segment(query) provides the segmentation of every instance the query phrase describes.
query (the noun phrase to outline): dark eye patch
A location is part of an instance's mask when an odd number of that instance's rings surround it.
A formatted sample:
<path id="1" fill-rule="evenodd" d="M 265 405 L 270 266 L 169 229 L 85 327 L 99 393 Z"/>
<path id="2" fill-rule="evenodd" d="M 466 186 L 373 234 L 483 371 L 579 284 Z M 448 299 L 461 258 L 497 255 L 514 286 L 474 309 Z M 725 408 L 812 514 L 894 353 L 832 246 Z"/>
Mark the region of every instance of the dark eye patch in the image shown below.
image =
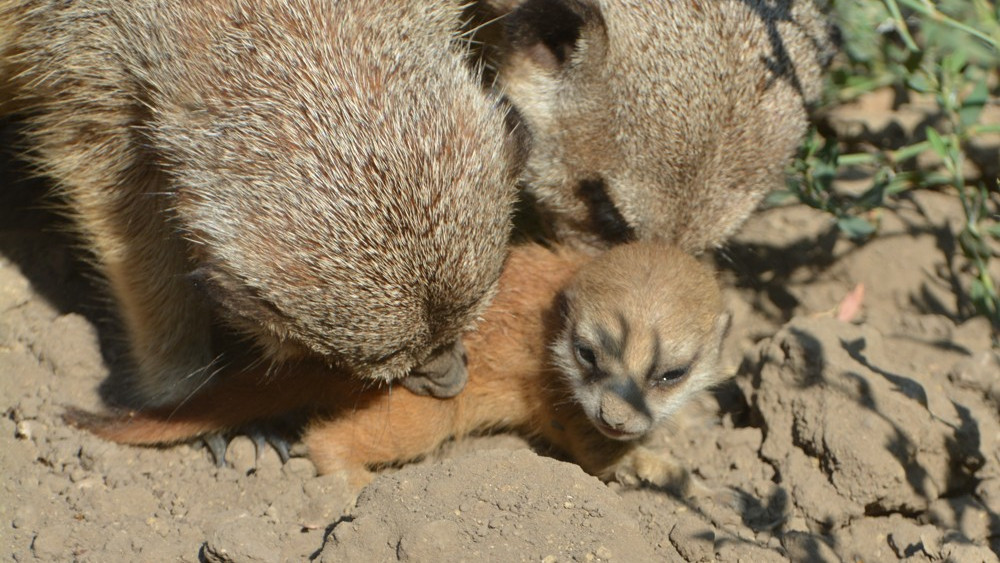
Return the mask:
<path id="1" fill-rule="evenodd" d="M 535 47 L 543 47 L 549 54 L 546 58 L 551 57 L 557 66 L 562 66 L 569 58 L 574 51 L 584 25 L 589 21 L 603 22 L 599 11 L 585 2 L 558 0 L 529 0 L 522 3 L 506 17 L 505 28 L 506 38 L 512 47 L 525 50 Z"/>
<path id="2" fill-rule="evenodd" d="M 606 182 L 598 177 L 580 182 L 577 189 L 577 194 L 584 202 L 587 207 L 591 228 L 609 244 L 618 244 L 633 241 L 636 237 L 634 230 L 627 222 L 614 204 L 607 192 Z"/>

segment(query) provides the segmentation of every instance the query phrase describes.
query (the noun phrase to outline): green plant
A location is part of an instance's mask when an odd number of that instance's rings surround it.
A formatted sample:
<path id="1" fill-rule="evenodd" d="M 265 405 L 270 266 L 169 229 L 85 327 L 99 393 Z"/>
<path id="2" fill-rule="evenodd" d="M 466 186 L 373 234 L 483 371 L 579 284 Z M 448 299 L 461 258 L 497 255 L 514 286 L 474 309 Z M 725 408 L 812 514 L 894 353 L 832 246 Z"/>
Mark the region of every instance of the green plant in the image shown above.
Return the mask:
<path id="1" fill-rule="evenodd" d="M 996 256 L 996 243 L 1000 241 L 1000 202 L 996 178 L 978 178 L 971 182 L 963 174 L 967 146 L 982 135 L 1000 132 L 1000 125 L 987 125 L 980 120 L 985 105 L 997 102 L 996 92 L 991 92 L 990 81 L 1000 79 L 1000 9 L 993 0 L 944 0 L 932 3 L 928 0 L 833 0 L 832 7 L 844 37 L 842 61 L 831 70 L 827 100 L 829 104 L 845 103 L 880 88 L 890 88 L 905 97 L 934 101 L 933 123 L 897 147 L 868 147 L 863 151 L 844 154 L 843 140 L 811 131 L 794 163 L 787 191 L 772 196 L 772 202 L 792 196 L 801 202 L 832 215 L 842 233 L 858 241 L 877 234 L 877 210 L 905 191 L 935 187 L 954 194 L 961 202 L 966 221 L 960 231 L 954 234 L 970 267 L 968 298 L 976 313 L 988 317 L 1000 334 L 1000 296 L 997 282 L 990 277 L 989 264 Z M 871 185 L 859 194 L 840 194 L 833 182 L 847 170 L 867 173 Z M 936 166 L 916 166 L 917 157 L 936 155 Z"/>

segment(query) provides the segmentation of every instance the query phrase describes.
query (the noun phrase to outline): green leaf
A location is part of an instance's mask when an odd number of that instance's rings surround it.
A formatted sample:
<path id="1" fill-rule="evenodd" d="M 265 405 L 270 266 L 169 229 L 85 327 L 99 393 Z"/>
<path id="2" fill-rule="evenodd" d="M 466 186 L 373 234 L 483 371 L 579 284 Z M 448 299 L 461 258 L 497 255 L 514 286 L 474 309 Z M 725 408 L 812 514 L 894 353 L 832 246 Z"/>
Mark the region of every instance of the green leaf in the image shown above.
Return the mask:
<path id="1" fill-rule="evenodd" d="M 791 203 L 798 200 L 796 194 L 791 190 L 777 190 L 770 192 L 765 198 L 764 203 L 767 208 L 780 206 Z"/>
<path id="2" fill-rule="evenodd" d="M 946 159 L 949 157 L 949 149 L 947 143 L 936 130 L 929 126 L 926 129 L 926 134 L 927 138 L 930 143 L 932 148 L 941 158 Z"/>
<path id="3" fill-rule="evenodd" d="M 804 154 L 803 161 L 813 157 L 817 151 L 821 148 L 822 144 L 821 141 L 822 139 L 816 131 L 815 128 L 810 128 L 803 143 Z"/>
<path id="4" fill-rule="evenodd" d="M 907 77 L 907 85 L 910 89 L 920 93 L 927 93 L 933 90 L 934 87 L 923 73 L 919 74 L 914 74 Z"/>
<path id="5" fill-rule="evenodd" d="M 988 259 L 991 253 L 990 249 L 984 241 L 966 229 L 961 232 L 958 237 L 958 241 L 965 255 L 970 258 Z"/>
<path id="6" fill-rule="evenodd" d="M 914 174 L 910 172 L 902 172 L 894 175 L 889 181 L 885 190 L 888 195 L 895 195 L 908 189 L 914 180 Z"/>
<path id="7" fill-rule="evenodd" d="M 992 294 L 983 282 L 977 278 L 973 278 L 970 285 L 969 296 L 978 312 L 988 316 L 992 316 L 996 314 L 998 307 L 997 296 Z"/>
<path id="8" fill-rule="evenodd" d="M 988 99 L 989 93 L 988 87 L 985 80 L 980 80 L 974 87 L 972 92 L 967 96 L 958 112 L 961 125 L 966 128 L 976 123 Z"/>
<path id="9" fill-rule="evenodd" d="M 959 48 L 959 49 L 943 57 L 941 61 L 942 69 L 950 75 L 954 75 L 960 72 L 968 60 L 968 53 L 966 50 Z"/>
<path id="10" fill-rule="evenodd" d="M 875 232 L 875 226 L 864 218 L 855 216 L 842 217 L 837 220 L 837 225 L 840 230 L 851 239 L 863 239 Z"/>
<path id="11" fill-rule="evenodd" d="M 837 165 L 840 154 L 840 148 L 838 139 L 834 138 L 824 139 L 823 146 L 817 151 L 817 157 L 821 159 L 835 168 Z"/>
<path id="12" fill-rule="evenodd" d="M 856 201 L 857 205 L 864 209 L 868 210 L 884 206 L 885 194 L 889 181 L 884 178 L 877 180 L 874 185 L 859 196 Z"/>
<path id="13" fill-rule="evenodd" d="M 820 191 L 827 192 L 832 191 L 833 182 L 836 177 L 836 169 L 828 165 L 822 164 L 817 166 L 813 174 L 816 186 Z"/>
<path id="14" fill-rule="evenodd" d="M 982 301 L 988 294 L 984 285 L 980 280 L 975 278 L 971 281 L 970 288 L 970 298 L 974 301 Z"/>
<path id="15" fill-rule="evenodd" d="M 1000 223 L 996 223 L 984 228 L 983 229 L 986 233 L 995 238 L 1000 239 Z"/>

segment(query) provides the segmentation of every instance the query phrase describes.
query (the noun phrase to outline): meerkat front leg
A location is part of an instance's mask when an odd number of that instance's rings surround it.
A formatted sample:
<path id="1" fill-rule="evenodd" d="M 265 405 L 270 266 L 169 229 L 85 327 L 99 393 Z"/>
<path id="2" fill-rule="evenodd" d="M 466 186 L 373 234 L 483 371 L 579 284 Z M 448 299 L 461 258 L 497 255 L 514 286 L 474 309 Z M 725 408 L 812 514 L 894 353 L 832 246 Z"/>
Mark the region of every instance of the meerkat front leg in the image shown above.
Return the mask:
<path id="1" fill-rule="evenodd" d="M 127 332 L 135 370 L 125 395 L 142 407 L 169 405 L 186 399 L 205 383 L 211 354 L 209 309 L 188 277 L 190 271 L 182 241 L 173 233 L 174 229 L 164 217 L 153 195 L 146 193 L 125 209 L 116 207 L 91 210 L 89 224 L 103 223 L 108 226 L 94 229 L 95 246 L 118 304 Z"/>
<path id="2" fill-rule="evenodd" d="M 334 474 L 343 476 L 353 491 L 357 492 L 370 483 L 374 475 L 368 468 L 368 464 L 376 460 L 372 449 L 376 444 L 370 441 L 369 432 L 359 425 L 353 415 L 313 422 L 306 431 L 303 440 L 308 451 L 308 456 L 315 466 L 319 475 L 329 475 Z"/>
<path id="3" fill-rule="evenodd" d="M 459 406 L 463 395 L 450 399 L 441 399 L 413 394 L 403 389 L 387 390 L 366 390 L 360 395 L 343 394 L 339 396 L 331 417 L 311 422 L 303 437 L 309 456 L 320 474 L 342 474 L 358 491 L 375 477 L 368 468 L 377 465 L 415 460 L 431 452 L 459 431 L 463 409 Z"/>
<path id="4" fill-rule="evenodd" d="M 137 134 L 124 124 L 114 127 L 104 122 L 100 141 L 64 139 L 55 129 L 42 129 L 42 147 L 73 213 L 81 233 L 85 237 L 110 285 L 126 330 L 134 371 L 128 379 L 128 389 L 121 390 L 121 397 L 134 406 L 146 408 L 176 403 L 186 398 L 204 384 L 211 355 L 209 310 L 191 280 L 185 240 L 180 237 L 170 215 L 171 202 L 166 179 L 147 153 L 132 140 Z M 106 118 L 128 119 L 127 113 L 123 110 Z M 61 165 L 76 162 L 88 162 L 86 167 Z"/>

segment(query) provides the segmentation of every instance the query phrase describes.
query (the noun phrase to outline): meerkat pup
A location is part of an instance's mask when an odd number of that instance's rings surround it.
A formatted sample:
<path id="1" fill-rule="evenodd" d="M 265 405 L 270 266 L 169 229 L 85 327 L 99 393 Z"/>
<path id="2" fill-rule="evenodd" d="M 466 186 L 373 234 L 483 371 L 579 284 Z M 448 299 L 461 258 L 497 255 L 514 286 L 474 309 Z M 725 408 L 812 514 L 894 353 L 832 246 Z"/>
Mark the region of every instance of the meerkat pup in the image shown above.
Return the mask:
<path id="1" fill-rule="evenodd" d="M 675 243 L 688 252 L 698 253 L 720 245 L 737 230 L 766 193 L 783 185 L 783 172 L 807 128 L 807 108 L 821 96 L 821 74 L 834 52 L 833 28 L 812 0 L 665 0 L 642 2 L 615 0 L 482 0 L 472 7 L 475 37 L 485 44 L 485 58 L 496 71 L 489 84 L 506 96 L 521 118 L 520 125 L 532 141 L 522 180 L 551 236 L 563 242 L 600 248 L 631 239 L 657 239 Z"/>
<path id="2" fill-rule="evenodd" d="M 371 383 L 396 381 L 414 370 L 431 380 L 414 386 L 448 396 L 461 389 L 465 374 L 457 341 L 475 322 L 492 296 L 504 261 L 517 173 L 502 114 L 465 65 L 465 53 L 456 38 L 461 10 L 450 2 L 354 0 L 267 0 L 251 3 L 234 0 L 82 0 L 77 2 L 0 0 L 0 81 L 19 96 L 18 107 L 26 107 L 27 140 L 36 165 L 54 181 L 116 299 L 134 361 L 130 404 L 151 407 L 175 404 L 188 398 L 210 378 L 216 353 L 211 336 L 218 320 L 258 347 L 264 365 L 309 355 L 328 365 L 330 377 L 352 376 Z"/>
<path id="3" fill-rule="evenodd" d="M 448 400 L 419 396 L 402 389 L 371 389 L 329 374 L 329 368 L 315 363 L 285 366 L 291 373 L 281 379 L 256 384 L 244 378 L 231 379 L 175 409 L 107 415 L 70 412 L 70 421 L 108 439 L 128 444 L 168 444 L 239 426 L 256 417 L 304 408 L 313 413 L 303 439 L 320 473 L 342 472 L 359 489 L 371 479 L 370 467 L 415 459 L 435 450 L 447 439 L 492 429 L 514 429 L 552 445 L 596 477 L 631 482 L 640 479 L 662 484 L 680 475 L 678 466 L 643 447 L 644 440 L 695 396 L 726 378 L 718 369 L 719 348 L 729 322 L 713 272 L 678 248 L 654 243 L 631 243 L 614 248 L 593 259 L 578 251 L 548 249 L 532 245 L 515 248 L 505 268 L 498 294 L 477 329 L 463 338 L 468 354 L 469 380 L 463 392 Z M 227 404 L 211 393 L 236 398 Z"/>

